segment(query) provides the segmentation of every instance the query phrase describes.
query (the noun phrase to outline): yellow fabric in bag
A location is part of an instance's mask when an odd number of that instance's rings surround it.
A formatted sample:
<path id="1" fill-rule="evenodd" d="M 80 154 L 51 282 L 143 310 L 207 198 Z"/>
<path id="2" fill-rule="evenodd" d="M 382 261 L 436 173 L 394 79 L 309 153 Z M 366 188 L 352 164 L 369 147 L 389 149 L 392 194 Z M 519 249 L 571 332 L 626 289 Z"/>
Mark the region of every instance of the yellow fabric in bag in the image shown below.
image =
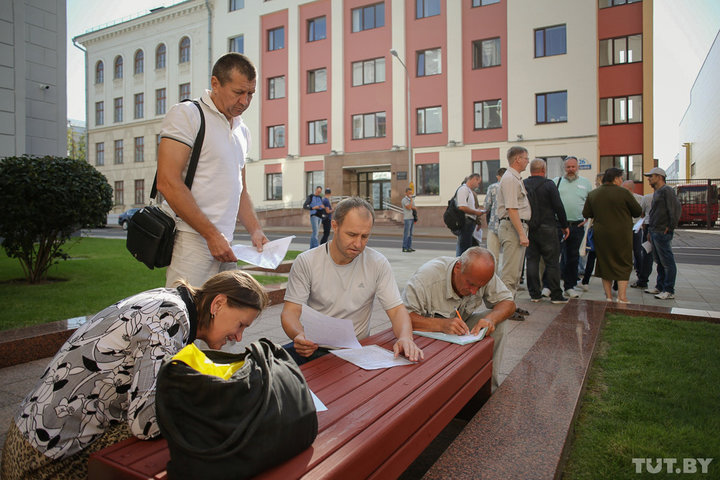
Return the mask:
<path id="1" fill-rule="evenodd" d="M 191 343 L 178 352 L 173 359 L 184 363 L 200 373 L 215 376 L 227 380 L 238 370 L 244 365 L 244 360 L 227 364 L 217 364 L 211 361 L 195 344 Z"/>

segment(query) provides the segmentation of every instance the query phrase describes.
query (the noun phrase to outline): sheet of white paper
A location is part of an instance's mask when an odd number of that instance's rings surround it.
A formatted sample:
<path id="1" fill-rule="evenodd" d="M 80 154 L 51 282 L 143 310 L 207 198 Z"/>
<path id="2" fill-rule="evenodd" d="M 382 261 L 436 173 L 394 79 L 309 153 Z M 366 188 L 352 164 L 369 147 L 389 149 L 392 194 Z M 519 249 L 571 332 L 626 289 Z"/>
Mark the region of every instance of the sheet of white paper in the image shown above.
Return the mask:
<path id="1" fill-rule="evenodd" d="M 323 411 L 327 411 L 328 410 L 326 406 L 324 404 L 316 395 L 311 389 L 310 391 L 311 395 L 317 412 Z"/>
<path id="2" fill-rule="evenodd" d="M 634 232 L 638 232 L 642 225 L 644 220 L 645 219 L 641 217 L 638 221 L 634 224 L 633 229 Z"/>
<path id="3" fill-rule="evenodd" d="M 652 252 L 652 244 L 650 241 L 646 241 L 642 243 L 642 246 L 648 254 Z"/>
<path id="4" fill-rule="evenodd" d="M 482 242 L 483 230 L 478 228 L 476 229 L 475 229 L 473 233 L 473 237 L 477 240 L 478 244 Z"/>
<path id="5" fill-rule="evenodd" d="M 293 235 L 272 241 L 265 244 L 262 252 L 258 252 L 255 246 L 237 245 L 232 245 L 233 252 L 238 259 L 261 267 L 272 269 L 276 269 L 283 260 L 291 242 L 296 237 Z"/>
<path id="6" fill-rule="evenodd" d="M 304 328 L 306 339 L 324 347 L 347 348 L 360 348 L 361 346 L 356 337 L 352 320 L 330 317 L 319 312 L 306 305 L 303 305 L 300 320 Z"/>
<path id="7" fill-rule="evenodd" d="M 487 331 L 487 327 L 481 329 L 478 335 L 466 334 L 468 335 L 458 335 L 448 334 L 441 332 L 435 332 L 413 331 L 414 334 L 431 338 L 461 345 L 477 342 L 483 339 Z"/>
<path id="8" fill-rule="evenodd" d="M 376 345 L 371 345 L 363 347 L 351 349 L 333 350 L 331 353 L 366 370 L 386 368 L 407 365 L 415 364 L 402 356 L 395 358 L 393 352 Z"/>

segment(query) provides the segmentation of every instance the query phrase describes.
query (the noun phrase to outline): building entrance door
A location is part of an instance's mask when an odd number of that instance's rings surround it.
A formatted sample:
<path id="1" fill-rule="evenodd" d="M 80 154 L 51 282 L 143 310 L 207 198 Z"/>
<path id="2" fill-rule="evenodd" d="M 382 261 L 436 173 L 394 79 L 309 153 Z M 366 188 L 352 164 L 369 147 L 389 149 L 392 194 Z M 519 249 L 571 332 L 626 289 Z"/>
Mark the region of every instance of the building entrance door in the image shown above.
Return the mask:
<path id="1" fill-rule="evenodd" d="M 391 175 L 390 171 L 376 171 L 374 172 L 361 172 L 357 174 L 358 182 L 358 192 L 359 196 L 366 198 L 372 205 L 375 210 L 382 210 L 384 201 L 390 201 L 391 195 Z"/>

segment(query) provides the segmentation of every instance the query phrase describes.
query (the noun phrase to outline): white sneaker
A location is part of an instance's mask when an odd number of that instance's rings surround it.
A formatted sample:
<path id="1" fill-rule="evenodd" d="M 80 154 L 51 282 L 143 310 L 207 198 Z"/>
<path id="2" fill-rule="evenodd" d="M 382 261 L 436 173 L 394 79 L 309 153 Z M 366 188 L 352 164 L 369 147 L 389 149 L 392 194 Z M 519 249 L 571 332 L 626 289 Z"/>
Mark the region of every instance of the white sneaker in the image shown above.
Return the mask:
<path id="1" fill-rule="evenodd" d="M 573 288 L 574 289 L 571 289 L 565 290 L 564 295 L 570 298 L 576 298 L 580 297 L 580 292 L 579 292 Z"/>
<path id="2" fill-rule="evenodd" d="M 582 290 L 582 291 L 586 292 L 589 291 L 589 284 L 581 284 L 579 285 Z"/>
<path id="3" fill-rule="evenodd" d="M 657 294 L 662 293 L 656 288 L 652 287 L 649 287 L 644 290 L 645 293 L 653 294 Z"/>
<path id="4" fill-rule="evenodd" d="M 655 295 L 655 298 L 665 300 L 669 299 L 673 299 L 675 298 L 673 293 L 668 292 L 662 292 Z"/>
<path id="5" fill-rule="evenodd" d="M 541 295 L 544 297 L 549 297 L 551 296 L 551 292 L 549 288 L 543 288 L 541 292 Z"/>

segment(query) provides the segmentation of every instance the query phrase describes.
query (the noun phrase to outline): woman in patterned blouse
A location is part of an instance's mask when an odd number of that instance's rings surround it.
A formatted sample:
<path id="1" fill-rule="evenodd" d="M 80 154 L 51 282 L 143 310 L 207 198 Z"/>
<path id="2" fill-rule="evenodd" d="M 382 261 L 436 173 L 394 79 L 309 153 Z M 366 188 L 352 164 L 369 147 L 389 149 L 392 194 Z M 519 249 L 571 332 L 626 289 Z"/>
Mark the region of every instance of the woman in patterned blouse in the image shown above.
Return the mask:
<path id="1" fill-rule="evenodd" d="M 199 289 L 183 283 L 177 288 L 159 288 L 134 295 L 104 309 L 75 331 L 54 357 L 35 388 L 25 399 L 7 435 L 3 451 L 1 478 L 83 478 L 87 476 L 87 461 L 89 454 L 132 435 L 145 439 L 158 436 L 159 429 L 155 413 L 155 394 L 157 373 L 165 358 L 170 358 L 195 339 L 204 340 L 211 349 L 220 349 L 228 340 L 240 341 L 244 332 L 268 303 L 268 297 L 262 286 L 251 276 L 241 271 L 224 271 L 212 277 Z"/>

